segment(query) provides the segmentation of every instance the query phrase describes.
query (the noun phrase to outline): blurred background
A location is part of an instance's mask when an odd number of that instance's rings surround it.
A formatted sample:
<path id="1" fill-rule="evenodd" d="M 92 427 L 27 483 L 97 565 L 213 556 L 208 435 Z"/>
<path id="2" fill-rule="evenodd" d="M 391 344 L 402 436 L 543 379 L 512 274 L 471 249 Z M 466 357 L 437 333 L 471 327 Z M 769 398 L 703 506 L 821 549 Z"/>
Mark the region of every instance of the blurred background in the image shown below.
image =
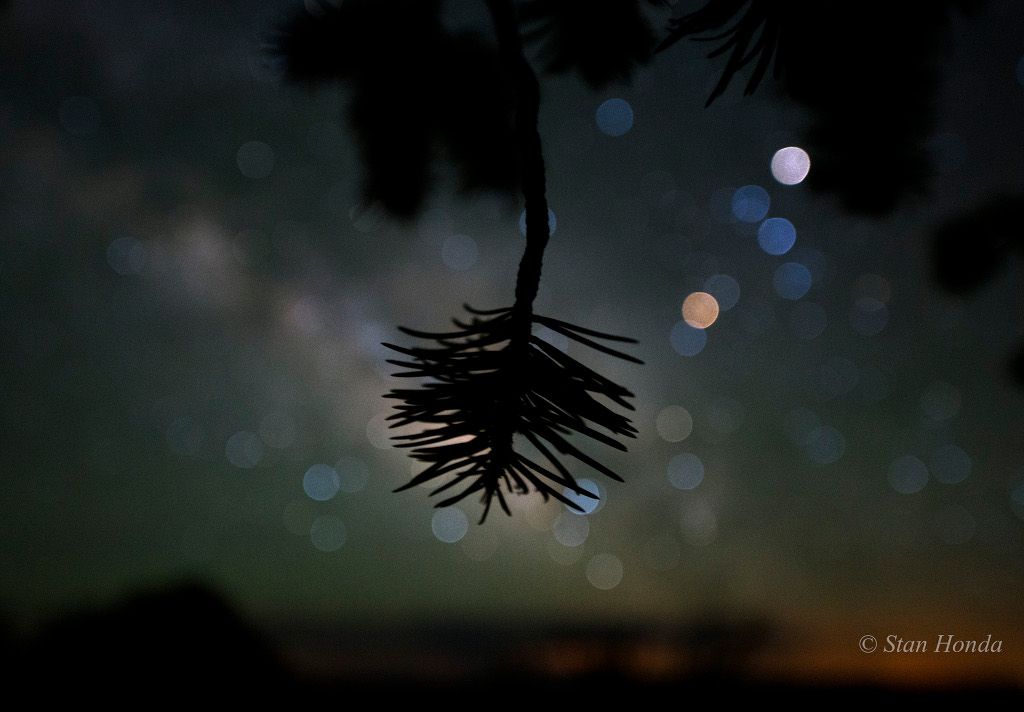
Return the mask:
<path id="1" fill-rule="evenodd" d="M 387 441 L 385 392 L 396 386 L 382 341 L 406 343 L 397 325 L 437 330 L 468 303 L 485 308 L 509 305 L 522 241 L 519 206 L 505 197 L 456 198 L 442 172 L 428 208 L 413 221 L 398 221 L 361 197 L 358 149 L 345 129 L 343 89 L 290 87 L 265 47 L 290 12 L 321 12 L 320 3 L 167 0 L 42 3 L 0 3 L 0 535 L 0 619 L 4 654 L 26 679 L 48 679 L 55 669 L 101 686 L 111 678 L 198 680 L 274 691 L 382 684 L 483 686 L 495 679 L 527 680 L 564 689 L 745 683 L 762 689 L 997 690 L 1017 695 L 1024 684 L 1024 407 L 1024 392 L 1006 364 L 1023 338 L 1020 258 L 1008 259 L 979 290 L 957 297 L 936 284 L 931 245 L 938 225 L 979 201 L 1024 191 L 1024 7 L 993 1 L 968 14 L 952 12 L 925 145 L 932 169 L 924 191 L 875 216 L 850 212 L 834 193 L 814 190 L 815 154 L 803 141 L 809 115 L 767 86 L 750 98 L 734 85 L 708 109 L 702 107 L 722 70 L 701 45 L 679 44 L 657 57 L 628 84 L 593 92 L 572 76 L 544 77 L 541 121 L 554 229 L 537 310 L 594 329 L 635 336 L 642 367 L 617 362 L 541 335 L 634 390 L 639 436 L 626 454 L 593 451 L 628 480 L 622 485 L 579 470 L 602 499 L 584 515 L 534 497 L 512 498 L 513 518 L 493 514 L 482 527 L 475 501 L 436 511 L 422 489 L 395 495 L 417 466 Z M 934 641 L 939 634 L 1003 641 L 999 654 L 862 653 L 862 635 Z M 884 144 L 869 156 L 879 181 L 889 180 L 891 155 Z M 447 19 L 472 26 L 481 17 L 456 6 Z"/>

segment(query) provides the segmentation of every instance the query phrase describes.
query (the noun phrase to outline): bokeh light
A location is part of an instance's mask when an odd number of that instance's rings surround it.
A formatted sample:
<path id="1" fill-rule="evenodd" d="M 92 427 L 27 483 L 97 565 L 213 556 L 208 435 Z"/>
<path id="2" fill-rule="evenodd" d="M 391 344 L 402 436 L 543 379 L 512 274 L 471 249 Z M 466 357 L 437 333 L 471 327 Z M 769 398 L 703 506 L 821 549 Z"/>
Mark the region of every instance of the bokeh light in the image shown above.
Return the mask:
<path id="1" fill-rule="evenodd" d="M 250 469 L 256 467 L 261 461 L 263 457 L 263 445 L 256 434 L 248 431 L 238 431 L 228 438 L 225 445 L 225 455 L 230 464 L 242 469 Z"/>
<path id="2" fill-rule="evenodd" d="M 920 400 L 920 408 L 926 425 L 937 427 L 942 425 L 956 416 L 961 408 L 961 398 L 959 390 L 955 386 L 943 381 L 936 381 L 929 385 L 922 393 Z"/>
<path id="3" fill-rule="evenodd" d="M 713 508 L 704 499 L 696 499 L 683 505 L 680 517 L 680 527 L 684 540 L 693 546 L 705 546 L 710 544 L 716 539 L 718 532 L 718 518 Z"/>
<path id="4" fill-rule="evenodd" d="M 927 484 L 929 477 L 928 469 L 924 462 L 912 455 L 906 455 L 896 458 L 890 465 L 887 479 L 894 490 L 902 494 L 913 494 L 921 491 Z"/>
<path id="5" fill-rule="evenodd" d="M 693 420 L 691 415 L 684 407 L 677 405 L 669 405 L 659 411 L 656 417 L 655 423 L 656 431 L 662 439 L 668 442 L 680 442 L 689 437 L 693 429 Z"/>
<path id="6" fill-rule="evenodd" d="M 123 237 L 113 240 L 107 247 L 106 256 L 109 266 L 118 274 L 127 276 L 140 274 L 145 266 L 146 262 L 146 249 L 142 242 L 132 237 Z"/>
<path id="7" fill-rule="evenodd" d="M 821 425 L 811 429 L 806 438 L 805 445 L 805 450 L 808 457 L 814 463 L 823 465 L 837 462 L 843 455 L 845 451 L 845 439 L 841 432 L 829 425 Z"/>
<path id="8" fill-rule="evenodd" d="M 721 311 L 726 312 L 732 309 L 739 301 L 741 293 L 740 286 L 736 279 L 726 274 L 715 274 L 708 278 L 703 285 L 703 290 L 715 298 Z"/>
<path id="9" fill-rule="evenodd" d="M 565 547 L 579 547 L 586 541 L 590 531 L 590 524 L 588 518 L 568 511 L 563 511 L 557 516 L 552 525 L 552 531 L 556 540 Z"/>
<path id="10" fill-rule="evenodd" d="M 597 498 L 586 496 L 568 488 L 563 489 L 563 495 L 569 500 L 581 508 L 583 514 L 590 514 L 596 511 L 602 506 L 603 502 L 604 492 L 595 481 L 587 478 L 581 478 L 576 481 L 582 489 L 594 494 Z M 573 510 L 566 505 L 567 511 L 578 514 L 577 510 Z"/>
<path id="11" fill-rule="evenodd" d="M 738 189 L 733 193 L 730 205 L 733 216 L 739 221 L 749 223 L 757 223 L 764 219 L 770 207 L 770 197 L 765 189 L 757 185 L 747 185 Z"/>
<path id="12" fill-rule="evenodd" d="M 763 221 L 759 227 L 757 237 L 759 246 L 765 253 L 775 256 L 783 255 L 790 251 L 796 242 L 796 229 L 789 220 L 779 217 L 773 217 Z"/>
<path id="13" fill-rule="evenodd" d="M 252 179 L 264 179 L 272 173 L 275 163 L 275 155 L 273 149 L 267 144 L 260 141 L 250 141 L 241 145 L 238 150 L 236 156 L 237 165 L 243 176 Z"/>
<path id="14" fill-rule="evenodd" d="M 473 238 L 465 235 L 452 235 L 445 240 L 442 247 L 442 261 L 451 271 L 464 271 L 476 264 L 479 254 L 477 243 Z"/>
<path id="15" fill-rule="evenodd" d="M 567 352 L 570 344 L 568 337 L 563 334 L 541 325 L 534 325 L 532 331 L 533 335 L 558 349 L 563 352 Z"/>
<path id="16" fill-rule="evenodd" d="M 771 160 L 770 169 L 775 180 L 784 185 L 795 185 L 801 183 L 809 173 L 811 163 L 809 155 L 801 147 L 791 146 L 777 150 Z"/>
<path id="17" fill-rule="evenodd" d="M 367 422 L 366 429 L 366 436 L 369 443 L 375 448 L 385 450 L 392 449 L 394 446 L 391 437 L 390 423 L 387 419 L 391 414 L 386 411 L 377 414 Z"/>
<path id="18" fill-rule="evenodd" d="M 805 246 L 800 247 L 795 247 L 789 254 L 791 261 L 795 261 L 801 263 L 810 271 L 813 284 L 820 284 L 824 282 L 829 272 L 829 262 L 826 253 L 816 248 Z"/>
<path id="19" fill-rule="evenodd" d="M 612 554 L 601 553 L 592 557 L 588 562 L 586 568 L 586 576 L 591 585 L 600 590 L 611 590 L 618 586 L 622 580 L 624 574 L 624 570 L 621 560 Z"/>
<path id="20" fill-rule="evenodd" d="M 699 486 L 704 478 L 704 466 L 702 460 L 696 455 L 692 453 L 682 453 L 671 458 L 668 464 L 667 477 L 672 486 L 681 490 L 692 490 Z"/>
<path id="21" fill-rule="evenodd" d="M 338 517 L 331 515 L 317 516 L 310 528 L 309 534 L 312 544 L 317 550 L 327 553 L 339 550 L 345 543 L 347 539 L 347 531 L 342 521 Z"/>
<path id="22" fill-rule="evenodd" d="M 972 460 L 966 451 L 954 444 L 947 444 L 939 447 L 933 451 L 929 460 L 932 475 L 938 481 L 945 484 L 957 484 L 966 480 L 970 475 L 972 468 Z"/>
<path id="23" fill-rule="evenodd" d="M 707 342 L 707 332 L 703 329 L 694 328 L 684 321 L 679 321 L 673 327 L 670 334 L 670 342 L 673 348 L 678 354 L 689 357 L 695 356 L 702 352 Z"/>
<path id="24" fill-rule="evenodd" d="M 338 492 L 340 488 L 340 479 L 335 469 L 325 464 L 314 464 L 307 469 L 303 477 L 303 489 L 307 496 L 316 501 L 327 501 L 333 498 Z"/>
<path id="25" fill-rule="evenodd" d="M 469 526 L 468 518 L 460 508 L 453 506 L 449 506 L 437 510 L 433 515 L 431 521 L 431 529 L 436 539 L 444 543 L 452 544 L 461 540 L 467 533 Z"/>
<path id="26" fill-rule="evenodd" d="M 887 307 L 883 302 L 872 297 L 861 297 L 856 299 L 850 313 L 850 324 L 855 331 L 864 336 L 876 336 L 884 329 L 888 322 L 889 316 Z"/>
<path id="27" fill-rule="evenodd" d="M 558 224 L 557 214 L 549 208 L 548 211 L 548 222 L 549 234 L 553 236 L 556 232 Z M 518 223 L 518 228 L 521 236 L 525 237 L 527 233 L 527 227 L 526 212 L 524 209 L 520 215 Z"/>
<path id="28" fill-rule="evenodd" d="M 885 278 L 877 274 L 871 273 L 864 273 L 855 281 L 854 290 L 856 297 L 866 297 L 874 299 L 885 304 L 891 299 L 892 291 L 890 282 Z"/>
<path id="29" fill-rule="evenodd" d="M 684 321 L 692 327 L 699 329 L 705 329 L 711 326 L 717 319 L 719 315 L 719 306 L 717 300 L 711 295 L 705 292 L 693 292 L 686 297 L 682 306 L 682 313 Z"/>
<path id="30" fill-rule="evenodd" d="M 778 266 L 773 275 L 773 286 L 777 294 L 781 297 L 788 300 L 799 300 L 810 290 L 812 282 L 811 272 L 803 264 L 796 262 L 788 262 Z"/>
<path id="31" fill-rule="evenodd" d="M 624 135 L 632 129 L 634 122 L 634 111 L 629 102 L 620 98 L 611 98 L 601 103 L 595 113 L 595 120 L 600 131 L 604 134 L 611 137 L 619 137 Z"/>

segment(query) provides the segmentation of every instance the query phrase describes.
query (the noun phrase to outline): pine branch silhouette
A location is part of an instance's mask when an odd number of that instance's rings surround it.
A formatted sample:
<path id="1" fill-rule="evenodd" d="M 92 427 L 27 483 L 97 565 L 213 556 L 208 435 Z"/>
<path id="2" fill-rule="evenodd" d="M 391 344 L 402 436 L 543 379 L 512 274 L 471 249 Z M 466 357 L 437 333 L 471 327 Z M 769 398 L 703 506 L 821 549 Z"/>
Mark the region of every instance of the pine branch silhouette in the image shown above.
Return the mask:
<path id="1" fill-rule="evenodd" d="M 415 424 L 434 426 L 414 434 L 396 436 L 402 447 L 414 448 L 411 456 L 430 465 L 397 492 L 444 477 L 450 478 L 430 494 L 440 494 L 458 486 L 461 490 L 436 504 L 446 507 L 478 492 L 485 506 L 480 522 L 485 520 L 494 499 L 510 514 L 503 491 L 524 495 L 532 490 L 582 511 L 579 505 L 561 493 L 564 488 L 584 496 L 597 497 L 579 485 L 559 456 L 569 456 L 620 482 L 623 478 L 569 442 L 566 436 L 577 432 L 618 450 L 626 449 L 614 436 L 633 437 L 636 431 L 628 419 L 594 397 L 601 396 L 624 409 L 633 409 L 626 399 L 633 396 L 629 391 L 590 369 L 528 331 L 531 324 L 540 324 L 590 348 L 633 362 L 640 361 L 593 339 L 632 343 L 631 339 L 600 333 L 515 308 L 481 311 L 465 306 L 473 318 L 467 323 L 454 320 L 459 330 L 441 334 L 402 329 L 408 335 L 437 342 L 435 348 L 387 346 L 411 359 L 388 361 L 407 370 L 396 376 L 429 379 L 420 389 L 396 389 L 388 396 L 402 401 L 389 419 L 395 428 Z M 544 464 L 516 452 L 514 436 L 522 436 L 544 457 Z"/>
<path id="2" fill-rule="evenodd" d="M 431 493 L 436 495 L 463 484 L 462 490 L 436 504 L 440 508 L 479 492 L 484 506 L 481 522 L 485 521 L 495 497 L 506 514 L 511 514 L 503 492 L 522 494 L 538 491 L 546 502 L 551 496 L 582 512 L 581 508 L 558 490 L 559 486 L 584 496 L 597 497 L 580 486 L 550 447 L 622 482 L 621 477 L 568 442 L 564 436 L 576 432 L 620 450 L 626 449 L 614 436 L 632 437 L 636 432 L 627 419 L 592 397 L 597 394 L 628 410 L 631 392 L 594 372 L 531 333 L 533 324 L 540 324 L 601 352 L 638 363 L 637 359 L 588 338 L 626 342 L 633 340 L 596 332 L 532 313 L 539 285 L 544 251 L 550 237 L 543 151 L 537 125 L 540 101 L 539 82 L 523 53 L 515 10 L 511 0 L 487 0 L 497 38 L 499 55 L 515 99 L 514 130 L 526 216 L 526 245 L 517 276 L 513 307 L 484 312 L 465 307 L 475 317 L 469 324 L 454 320 L 460 330 L 440 335 L 403 329 L 407 334 L 436 341 L 437 349 L 389 347 L 414 359 L 391 363 L 411 369 L 396 375 L 429 379 L 420 389 L 395 389 L 389 396 L 404 401 L 391 418 L 393 426 L 445 423 L 440 427 L 396 438 L 413 449 L 413 457 L 431 464 L 397 492 L 447 475 L 450 479 Z M 549 468 L 517 452 L 514 436 L 521 435 L 544 456 Z"/>
<path id="3" fill-rule="evenodd" d="M 769 69 L 776 54 L 782 22 L 780 16 L 788 9 L 786 2 L 763 0 L 718 0 L 670 21 L 670 32 L 657 48 L 659 52 L 686 38 L 704 42 L 721 42 L 707 56 L 709 60 L 729 53 L 727 63 L 718 82 L 708 97 L 705 106 L 709 106 L 724 93 L 737 73 L 756 60 L 756 64 L 744 90 L 746 96 L 754 93 Z M 776 63 L 775 70 L 777 76 L 782 64 Z"/>
<path id="4" fill-rule="evenodd" d="M 454 320 L 456 330 L 442 334 L 401 328 L 409 336 L 434 342 L 428 346 L 386 345 L 402 357 L 388 361 L 404 369 L 395 376 L 424 380 L 418 387 L 393 389 L 386 397 L 399 401 L 390 419 L 392 427 L 419 429 L 393 438 L 428 467 L 397 491 L 441 479 L 433 494 L 450 493 L 436 505 L 442 508 L 479 493 L 485 520 L 495 499 L 508 515 L 507 495 L 535 492 L 581 510 L 565 491 L 596 498 L 576 481 L 565 462 L 567 457 L 618 481 L 623 478 L 567 440 L 574 433 L 624 451 L 620 438 L 635 437 L 636 430 L 618 409 L 632 410 L 630 392 L 532 334 L 537 324 L 598 352 L 640 364 L 639 359 L 610 347 L 606 342 L 635 343 L 632 339 L 599 332 L 533 313 L 549 234 L 544 155 L 538 125 L 541 86 L 523 50 L 515 0 L 484 0 L 492 21 L 496 49 L 471 38 L 448 36 L 438 18 L 438 2 L 420 0 L 349 0 L 325 17 L 300 16 L 287 27 L 277 44 L 292 79 L 309 83 L 336 78 L 353 86 L 349 118 L 364 151 L 364 192 L 399 217 L 413 217 L 423 203 L 437 143 L 461 171 L 465 190 L 509 188 L 520 193 L 525 206 L 526 244 L 518 269 L 513 306 L 485 311 L 469 308 L 469 321 Z M 627 17 L 630 25 L 612 56 L 606 42 L 571 42 L 548 70 L 574 69 L 595 86 L 629 74 L 654 38 L 639 11 L 639 0 L 626 0 L 604 6 L 537 0 L 530 5 L 531 38 L 550 47 L 566 44 L 557 38 L 613 34 Z M 436 117 L 421 120 L 423 101 L 447 105 Z M 525 442 L 541 454 L 538 458 L 527 457 L 517 447 Z"/>
<path id="5" fill-rule="evenodd" d="M 811 119 L 801 142 L 813 157 L 815 168 L 807 182 L 809 188 L 836 194 L 850 211 L 870 215 L 886 215 L 908 196 L 926 193 L 931 172 L 928 141 L 934 122 L 934 100 L 951 33 L 950 22 L 955 10 L 969 9 L 977 0 L 936 0 L 926 3 L 904 3 L 876 0 L 825 2 L 818 0 L 706 0 L 701 6 L 670 21 L 667 35 L 658 48 L 660 52 L 683 40 L 713 44 L 708 58 L 725 60 L 723 69 L 707 100 L 707 106 L 720 98 L 733 81 L 746 77 L 744 95 L 750 95 L 763 85 L 770 72 L 783 96 L 807 110 Z M 885 170 L 879 170 L 879 159 L 884 156 Z"/>
<path id="6" fill-rule="evenodd" d="M 666 6 L 665 0 L 615 0 L 597 5 L 591 0 L 527 0 L 518 12 L 524 31 L 523 36 L 527 43 L 538 47 L 538 57 L 545 71 L 556 74 L 574 71 L 592 88 L 602 88 L 616 81 L 629 81 L 635 67 L 649 62 L 656 39 L 654 31 L 644 15 L 643 5 Z"/>

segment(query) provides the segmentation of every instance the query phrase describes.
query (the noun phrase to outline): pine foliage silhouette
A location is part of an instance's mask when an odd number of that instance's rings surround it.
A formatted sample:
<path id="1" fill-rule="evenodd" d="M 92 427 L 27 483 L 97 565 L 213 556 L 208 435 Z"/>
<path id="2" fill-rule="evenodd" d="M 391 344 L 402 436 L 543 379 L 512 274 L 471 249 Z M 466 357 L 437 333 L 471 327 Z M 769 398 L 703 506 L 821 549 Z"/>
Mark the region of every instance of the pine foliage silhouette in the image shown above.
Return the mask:
<path id="1" fill-rule="evenodd" d="M 442 508 L 471 495 L 480 495 L 485 520 L 494 501 L 508 514 L 507 495 L 535 492 L 581 510 L 567 493 L 596 498 L 575 480 L 566 462 L 568 457 L 618 481 L 621 477 L 568 440 L 575 433 L 623 451 L 622 439 L 636 434 L 628 417 L 630 392 L 532 334 L 534 325 L 543 326 L 601 353 L 639 363 L 638 359 L 608 346 L 608 342 L 634 343 L 632 339 L 606 334 L 533 313 L 549 234 L 544 157 L 538 126 L 540 83 L 524 53 L 523 37 L 537 45 L 549 72 L 575 71 L 593 87 L 629 77 L 634 67 L 649 56 L 655 38 L 638 0 L 591 3 L 574 0 L 533 0 L 522 6 L 512 0 L 482 0 L 492 22 L 491 37 L 446 30 L 439 0 L 346 0 L 342 5 L 295 16 L 276 41 L 290 79 L 300 82 L 340 81 L 349 88 L 348 122 L 361 148 L 364 167 L 363 195 L 401 218 L 413 218 L 426 200 L 438 160 L 457 167 L 461 190 L 519 192 L 525 208 L 526 246 L 518 269 L 513 306 L 487 310 L 466 309 L 471 317 L 446 334 L 402 329 L 407 335 L 432 342 L 430 346 L 387 345 L 401 356 L 390 361 L 404 370 L 395 375 L 422 381 L 417 387 L 395 389 L 387 396 L 398 401 L 391 425 L 415 430 L 394 437 L 428 467 L 402 488 L 440 480 L 433 494 L 448 494 L 436 505 Z M 523 455 L 522 444 L 530 445 L 539 455 Z"/>
<path id="2" fill-rule="evenodd" d="M 649 61 L 656 41 L 654 32 L 644 13 L 644 3 L 631 0 L 596 3 L 591 0 L 529 0 L 521 6 L 520 17 L 526 42 L 537 46 L 540 59 L 546 71 L 553 73 L 576 72 L 592 88 L 601 88 L 617 81 L 629 81 L 635 67 Z M 649 0 L 646 4 L 654 6 L 667 4 L 661 0 Z"/>
<path id="3" fill-rule="evenodd" d="M 708 57 L 724 63 L 720 78 L 708 97 L 708 106 L 721 96 L 732 82 L 746 76 L 744 94 L 753 94 L 770 72 L 785 97 L 808 110 L 811 119 L 802 141 L 816 162 L 808 187 L 837 195 L 849 211 L 876 216 L 888 214 L 907 196 L 926 193 L 932 168 L 928 142 L 934 121 L 934 102 L 950 36 L 950 19 L 954 9 L 971 10 L 979 0 L 937 0 L 927 3 L 880 0 L 825 2 L 818 0 L 709 0 L 693 11 L 680 13 L 670 24 L 668 34 L 659 46 L 659 52 L 685 39 L 712 45 Z"/>
<path id="4" fill-rule="evenodd" d="M 561 493 L 565 488 L 583 496 L 594 496 L 578 484 L 558 455 L 571 457 L 620 482 L 620 476 L 570 443 L 566 436 L 577 432 L 617 449 L 626 449 L 614 436 L 633 437 L 636 432 L 628 419 L 594 397 L 598 395 L 629 411 L 631 392 L 593 371 L 530 332 L 531 323 L 543 325 L 578 343 L 639 364 L 636 358 L 608 347 L 599 341 L 632 342 L 626 338 L 599 333 L 544 316 L 519 314 L 514 308 L 480 311 L 466 307 L 473 317 L 468 323 L 455 320 L 458 331 L 436 334 L 403 329 L 408 335 L 436 341 L 437 348 L 388 346 L 412 360 L 389 362 L 408 369 L 397 376 L 429 379 L 420 389 L 397 389 L 388 396 L 402 401 L 391 419 L 397 427 L 419 423 L 438 426 L 416 433 L 396 437 L 420 460 L 430 465 L 400 490 L 449 476 L 432 494 L 459 487 L 459 491 L 438 503 L 439 507 L 451 505 L 472 494 L 480 493 L 484 503 L 482 522 L 496 497 L 503 511 L 510 513 L 502 490 L 522 494 L 534 490 L 581 511 L 579 504 Z M 515 451 L 514 436 L 519 434 L 544 457 L 543 463 Z"/>
<path id="5" fill-rule="evenodd" d="M 755 0 L 721 0 L 711 2 L 692 12 L 684 14 L 670 22 L 670 32 L 658 47 L 660 51 L 687 37 L 698 41 L 719 43 L 707 56 L 710 60 L 728 53 L 728 60 L 719 80 L 710 94 L 705 105 L 709 106 L 724 93 L 737 73 L 753 63 L 754 66 L 743 93 L 750 96 L 758 87 L 775 58 L 780 34 L 781 19 L 785 12 L 783 2 L 772 3 Z M 781 63 L 775 63 L 776 78 L 780 72 Z"/>
<path id="6" fill-rule="evenodd" d="M 995 280 L 1001 270 L 1020 269 L 1020 262 L 1012 258 L 1024 254 L 1024 237 L 1017 226 L 1019 217 L 1024 209 L 1024 194 L 998 196 L 964 210 L 942 223 L 935 232 L 933 244 L 933 261 L 936 278 L 941 285 L 953 293 L 965 295 L 978 290 L 985 284 Z M 1024 386 L 1024 346 L 1009 359 L 1009 371 L 1019 384 Z"/>

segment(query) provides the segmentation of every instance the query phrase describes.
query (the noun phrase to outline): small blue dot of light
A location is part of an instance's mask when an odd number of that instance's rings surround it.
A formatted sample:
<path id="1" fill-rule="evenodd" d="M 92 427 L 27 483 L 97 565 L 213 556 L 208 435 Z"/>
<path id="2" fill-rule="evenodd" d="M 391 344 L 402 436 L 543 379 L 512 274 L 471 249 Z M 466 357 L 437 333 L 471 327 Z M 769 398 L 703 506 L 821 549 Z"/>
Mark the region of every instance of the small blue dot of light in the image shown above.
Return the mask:
<path id="1" fill-rule="evenodd" d="M 548 226 L 550 235 L 554 235 L 557 228 L 558 222 L 556 214 L 549 207 L 548 214 Z M 518 225 L 521 236 L 525 237 L 527 232 L 526 212 L 524 209 L 520 216 Z"/>
<path id="2" fill-rule="evenodd" d="M 303 477 L 303 489 L 310 498 L 317 501 L 327 501 L 333 498 L 338 492 L 340 488 L 340 479 L 335 469 L 325 464 L 315 464 L 308 468 Z"/>
<path id="3" fill-rule="evenodd" d="M 600 104 L 596 111 L 595 118 L 599 130 L 607 136 L 618 137 L 625 135 L 632 129 L 634 121 L 634 113 L 630 103 L 620 98 L 611 98 Z"/>
<path id="4" fill-rule="evenodd" d="M 936 449 L 933 453 L 931 461 L 931 470 L 936 480 L 945 484 L 957 484 L 967 479 L 971 473 L 972 463 L 970 456 L 961 448 L 954 444 L 947 444 Z"/>
<path id="5" fill-rule="evenodd" d="M 310 528 L 310 538 L 314 547 L 320 551 L 327 553 L 336 551 L 344 545 L 347 539 L 347 531 L 342 521 L 335 516 L 328 515 L 315 518 Z"/>
<path id="6" fill-rule="evenodd" d="M 864 336 L 874 336 L 880 333 L 888 323 L 889 315 L 886 305 L 879 300 L 869 297 L 863 297 L 856 300 L 855 304 L 850 313 L 850 322 L 855 331 Z"/>
<path id="7" fill-rule="evenodd" d="M 757 185 L 747 185 L 736 190 L 732 196 L 731 209 L 735 218 L 743 222 L 752 223 L 759 222 L 765 218 L 770 207 L 770 197 L 765 189 Z"/>
<path id="8" fill-rule="evenodd" d="M 830 464 L 840 460 L 845 450 L 845 439 L 841 433 L 831 426 L 824 425 L 813 428 L 808 435 L 805 444 L 807 455 L 812 461 L 818 464 Z"/>
<path id="9" fill-rule="evenodd" d="M 673 487 L 683 490 L 691 490 L 700 485 L 703 480 L 705 471 L 703 463 L 697 455 L 690 453 L 683 453 L 672 458 L 668 465 L 668 478 Z"/>
<path id="10" fill-rule="evenodd" d="M 442 247 L 442 260 L 447 267 L 454 271 L 464 271 L 470 268 L 477 262 L 479 251 L 476 241 L 471 237 L 463 235 L 453 235 L 446 239 Z"/>
<path id="11" fill-rule="evenodd" d="M 719 307 L 722 312 L 728 311 L 734 307 L 739 301 L 741 292 L 739 284 L 733 277 L 725 274 L 715 274 L 707 279 L 704 284 L 704 290 L 712 295 L 717 300 Z"/>
<path id="12" fill-rule="evenodd" d="M 583 478 L 577 480 L 577 484 L 583 489 L 597 496 L 592 497 L 581 494 L 567 487 L 563 491 L 564 496 L 582 509 L 582 514 L 588 514 L 592 513 L 598 509 L 601 503 L 601 491 L 597 483 L 589 479 Z M 580 511 L 567 507 L 568 511 L 578 513 Z"/>
<path id="13" fill-rule="evenodd" d="M 929 474 L 927 467 L 919 458 L 909 455 L 899 457 L 893 461 L 890 467 L 888 476 L 889 482 L 893 489 L 902 494 L 913 494 L 922 490 L 928 482 Z"/>
<path id="14" fill-rule="evenodd" d="M 463 511 L 456 507 L 445 507 L 436 511 L 432 516 L 431 528 L 435 538 L 444 543 L 451 544 L 458 542 L 468 533 L 468 519 Z"/>
<path id="15" fill-rule="evenodd" d="M 671 330 L 670 339 L 672 347 L 678 354 L 689 357 L 695 356 L 702 352 L 707 342 L 707 335 L 706 330 L 692 327 L 684 321 L 678 321 Z"/>
<path id="16" fill-rule="evenodd" d="M 770 255 L 777 256 L 786 254 L 792 248 L 796 241 L 796 230 L 792 223 L 784 218 L 775 217 L 764 220 L 758 230 L 758 243 L 762 250 Z"/>
<path id="17" fill-rule="evenodd" d="M 799 300 L 808 293 L 812 283 L 811 272 L 802 264 L 795 262 L 789 262 L 781 265 L 775 270 L 773 281 L 774 289 L 779 296 L 788 300 Z"/>

